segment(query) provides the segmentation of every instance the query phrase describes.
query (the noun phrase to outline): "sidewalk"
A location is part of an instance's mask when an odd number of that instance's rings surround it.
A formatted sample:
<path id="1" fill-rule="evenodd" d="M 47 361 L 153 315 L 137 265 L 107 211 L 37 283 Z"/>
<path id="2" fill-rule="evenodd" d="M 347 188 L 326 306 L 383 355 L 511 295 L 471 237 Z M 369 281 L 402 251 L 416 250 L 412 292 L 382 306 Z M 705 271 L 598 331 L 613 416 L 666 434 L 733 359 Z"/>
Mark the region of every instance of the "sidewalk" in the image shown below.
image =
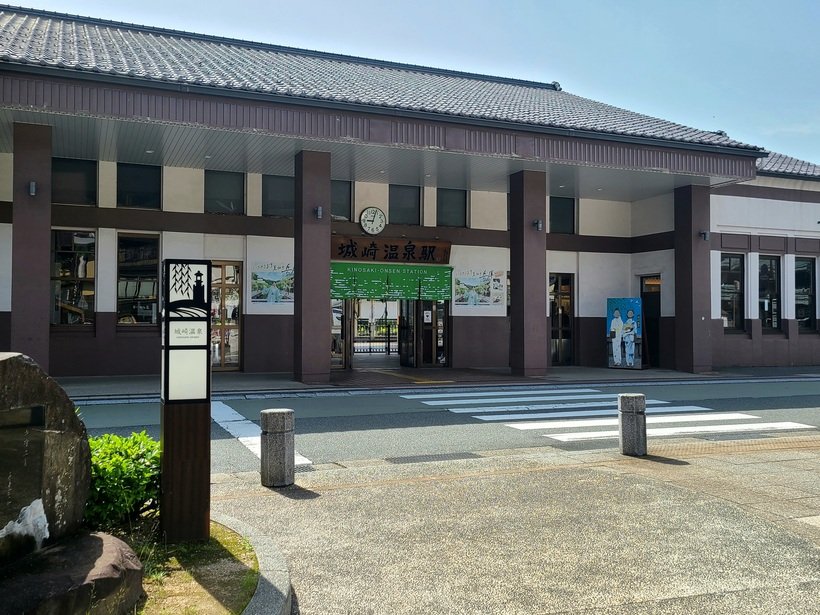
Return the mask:
<path id="1" fill-rule="evenodd" d="M 682 439 L 650 442 L 649 458 L 625 458 L 614 451 L 570 452 L 554 449 L 490 451 L 460 459 L 422 463 L 391 463 L 386 460 L 343 462 L 297 473 L 295 487 L 279 490 L 262 488 L 258 473 L 212 475 L 212 511 L 216 519 L 242 530 L 256 548 L 266 577 L 246 613 L 285 612 L 290 584 L 295 614 L 541 614 L 545 613 L 628 614 L 738 613 L 782 615 L 820 613 L 820 436 L 785 437 L 760 440 L 709 442 Z"/>
<path id="2" fill-rule="evenodd" d="M 329 390 L 345 388 L 402 388 L 426 386 L 459 386 L 542 384 L 647 382 L 744 379 L 753 378 L 820 378 L 820 366 L 772 368 L 728 368 L 706 374 L 694 374 L 663 369 L 625 370 L 571 366 L 550 368 L 547 376 L 540 378 L 524 378 L 511 375 L 509 369 L 435 369 L 373 367 L 332 372 L 330 384 L 324 385 L 308 385 L 295 381 L 290 373 L 212 372 L 212 395 L 222 395 L 236 393 L 272 393 L 279 392 Z M 59 377 L 55 378 L 73 400 L 139 397 L 159 399 L 159 375 L 144 376 Z"/>
<path id="3" fill-rule="evenodd" d="M 713 441 L 690 439 L 649 440 L 649 458 L 624 458 L 613 449 L 579 452 L 550 447 L 479 452 L 405 463 L 383 459 L 349 460 L 298 471 L 294 487 L 278 490 L 262 488 L 258 472 L 211 475 L 211 518 L 240 532 L 253 544 L 260 562 L 260 585 L 246 613 L 292 613 L 307 615 L 504 614 L 580 613 L 594 615 L 723 613 L 728 614 L 820 614 L 820 435 L 781 436 L 760 439 Z M 755 379 L 818 379 L 820 367 L 735 369 L 697 375 L 663 370 L 628 371 L 571 367 L 551 369 L 547 379 L 520 379 L 500 370 L 357 370 L 336 376 L 330 386 L 312 387 L 292 381 L 290 374 L 214 373 L 213 394 L 388 388 L 538 384 L 711 381 Z M 72 397 L 117 398 L 136 396 L 158 398 L 158 377 L 58 379 Z"/>

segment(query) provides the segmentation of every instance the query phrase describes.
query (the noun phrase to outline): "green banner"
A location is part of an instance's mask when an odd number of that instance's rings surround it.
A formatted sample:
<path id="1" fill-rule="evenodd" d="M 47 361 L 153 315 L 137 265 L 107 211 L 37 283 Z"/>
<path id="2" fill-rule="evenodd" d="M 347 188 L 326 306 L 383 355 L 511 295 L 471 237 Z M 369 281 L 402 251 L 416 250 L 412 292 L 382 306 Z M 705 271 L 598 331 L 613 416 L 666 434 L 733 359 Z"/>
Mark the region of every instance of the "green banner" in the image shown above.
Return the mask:
<path id="1" fill-rule="evenodd" d="M 335 299 L 345 299 L 349 298 L 389 300 L 408 299 L 441 300 L 450 300 L 452 293 L 452 267 L 442 266 L 395 265 L 371 263 L 343 262 L 331 262 L 331 297 Z"/>

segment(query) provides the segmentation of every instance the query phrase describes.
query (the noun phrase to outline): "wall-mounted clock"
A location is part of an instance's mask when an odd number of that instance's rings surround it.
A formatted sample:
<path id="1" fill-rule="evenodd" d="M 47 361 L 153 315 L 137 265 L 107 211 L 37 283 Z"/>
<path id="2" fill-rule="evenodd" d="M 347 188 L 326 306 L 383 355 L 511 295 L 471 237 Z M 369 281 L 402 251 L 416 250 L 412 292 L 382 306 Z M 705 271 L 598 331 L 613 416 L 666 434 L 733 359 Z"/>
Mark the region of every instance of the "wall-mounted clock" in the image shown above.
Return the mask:
<path id="1" fill-rule="evenodd" d="M 362 212 L 360 216 L 360 225 L 363 231 L 372 235 L 377 235 L 386 227 L 386 216 L 380 208 L 376 207 L 367 207 Z"/>

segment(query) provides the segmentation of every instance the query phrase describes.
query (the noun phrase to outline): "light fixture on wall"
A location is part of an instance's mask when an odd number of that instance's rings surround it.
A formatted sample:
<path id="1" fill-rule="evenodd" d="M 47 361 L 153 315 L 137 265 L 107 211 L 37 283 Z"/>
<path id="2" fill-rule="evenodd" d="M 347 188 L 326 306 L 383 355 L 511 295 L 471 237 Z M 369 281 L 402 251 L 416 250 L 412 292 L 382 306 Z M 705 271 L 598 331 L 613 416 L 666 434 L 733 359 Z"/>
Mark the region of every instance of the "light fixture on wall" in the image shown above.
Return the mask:
<path id="1" fill-rule="evenodd" d="M 697 234 L 705 241 L 709 241 L 710 239 L 710 232 L 708 231 L 701 231 Z"/>
<path id="2" fill-rule="evenodd" d="M 314 213 L 317 220 L 321 220 L 323 217 L 323 208 L 322 206 L 318 206 L 314 208 Z"/>
<path id="3" fill-rule="evenodd" d="M 539 219 L 535 219 L 534 221 L 533 219 L 532 226 L 538 231 L 542 231 L 543 229 L 543 220 Z"/>
<path id="4" fill-rule="evenodd" d="M 28 185 L 28 191 L 30 196 L 32 197 L 36 196 L 37 192 L 37 184 L 35 180 L 31 180 Z"/>

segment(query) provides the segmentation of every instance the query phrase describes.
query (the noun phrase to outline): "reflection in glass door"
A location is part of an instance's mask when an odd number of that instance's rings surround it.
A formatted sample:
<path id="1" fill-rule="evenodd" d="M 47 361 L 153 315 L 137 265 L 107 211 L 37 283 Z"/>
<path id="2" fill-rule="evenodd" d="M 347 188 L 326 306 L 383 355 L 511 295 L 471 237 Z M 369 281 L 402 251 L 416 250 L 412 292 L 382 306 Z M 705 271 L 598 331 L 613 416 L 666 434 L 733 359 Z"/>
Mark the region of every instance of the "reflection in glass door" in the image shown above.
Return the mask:
<path id="1" fill-rule="evenodd" d="M 241 308 L 241 263 L 213 262 L 212 267 L 211 330 L 211 365 L 213 370 L 238 370 L 240 366 L 240 350 L 241 338 L 240 334 Z"/>
<path id="2" fill-rule="evenodd" d="M 416 315 L 420 326 L 419 352 L 422 367 L 446 367 L 448 363 L 447 325 L 448 315 L 448 301 L 433 301 L 424 300 L 417 302 L 421 313 Z"/>
<path id="3" fill-rule="evenodd" d="M 398 327 L 399 343 L 400 365 L 404 367 L 416 367 L 415 344 L 415 319 L 416 301 L 410 300 L 401 300 L 399 303 L 399 318 Z"/>
<path id="4" fill-rule="evenodd" d="M 549 279 L 551 336 L 551 365 L 573 365 L 573 282 L 571 274 L 550 274 Z"/>

